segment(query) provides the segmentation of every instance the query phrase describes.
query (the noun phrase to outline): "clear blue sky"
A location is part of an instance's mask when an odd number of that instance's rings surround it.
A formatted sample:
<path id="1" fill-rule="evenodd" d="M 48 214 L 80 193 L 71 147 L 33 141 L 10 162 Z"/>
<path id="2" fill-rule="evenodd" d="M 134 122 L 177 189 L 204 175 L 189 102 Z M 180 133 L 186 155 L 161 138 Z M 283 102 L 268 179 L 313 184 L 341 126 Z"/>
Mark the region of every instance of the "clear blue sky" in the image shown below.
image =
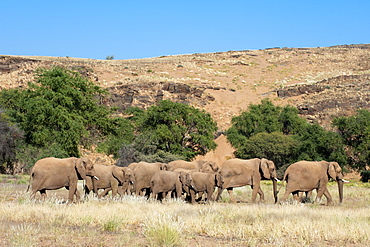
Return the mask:
<path id="1" fill-rule="evenodd" d="M 370 0 L 353 0 L 349 1 L 337 0 L 311 0 L 273 1 L 223 0 L 154 1 L 94 0 L 0 0 L 0 55 L 25 55 L 70 57 L 104 59 L 109 55 L 113 55 L 115 59 L 127 59 L 153 57 L 168 55 L 219 52 L 234 50 L 264 49 L 274 47 L 318 47 L 348 44 L 359 44 L 370 43 Z"/>

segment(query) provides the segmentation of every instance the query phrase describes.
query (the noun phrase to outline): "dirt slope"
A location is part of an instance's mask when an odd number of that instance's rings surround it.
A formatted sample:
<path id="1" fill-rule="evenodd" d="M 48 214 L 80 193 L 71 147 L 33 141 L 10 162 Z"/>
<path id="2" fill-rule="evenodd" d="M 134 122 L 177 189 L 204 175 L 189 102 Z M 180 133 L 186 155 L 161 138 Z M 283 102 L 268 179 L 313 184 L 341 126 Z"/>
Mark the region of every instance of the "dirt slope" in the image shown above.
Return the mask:
<path id="1" fill-rule="evenodd" d="M 145 108 L 162 99 L 168 99 L 189 104 L 208 111 L 217 122 L 219 130 L 223 131 L 230 127 L 232 117 L 237 115 L 251 104 L 257 104 L 264 98 L 269 98 L 277 105 L 292 105 L 297 106 L 301 114 L 310 121 L 316 122 L 330 129 L 330 120 L 335 116 L 345 116 L 353 113 L 356 109 L 363 108 L 369 109 L 370 87 L 370 44 L 316 48 L 278 48 L 258 50 L 232 51 L 217 53 L 182 55 L 132 60 L 101 60 L 54 57 L 38 57 L 0 56 L 0 89 L 26 86 L 27 82 L 33 79 L 33 72 L 36 68 L 57 65 L 77 69 L 84 75 L 89 77 L 110 91 L 113 96 L 104 103 L 117 106 L 122 110 L 132 105 Z M 218 149 L 206 155 L 207 158 L 221 162 L 232 155 L 233 151 L 222 134 L 216 141 L 219 145 Z"/>

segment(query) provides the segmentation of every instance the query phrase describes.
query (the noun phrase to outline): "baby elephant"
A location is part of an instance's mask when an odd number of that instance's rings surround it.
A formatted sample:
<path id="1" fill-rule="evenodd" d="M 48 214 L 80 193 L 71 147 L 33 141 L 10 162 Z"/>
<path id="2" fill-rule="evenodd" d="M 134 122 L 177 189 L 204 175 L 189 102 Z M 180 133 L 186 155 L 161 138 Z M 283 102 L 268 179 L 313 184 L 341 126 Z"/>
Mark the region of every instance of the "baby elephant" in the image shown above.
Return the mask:
<path id="1" fill-rule="evenodd" d="M 179 174 L 178 172 L 168 171 L 161 170 L 161 171 L 156 172 L 153 176 L 151 180 L 151 186 L 152 198 L 156 198 L 161 201 L 165 196 L 168 192 L 173 193 L 175 193 L 175 197 L 180 198 L 181 196 L 182 186 L 180 181 Z"/>
<path id="2" fill-rule="evenodd" d="M 181 178 L 182 183 L 187 187 L 190 194 L 191 199 L 191 203 L 195 203 L 195 198 L 197 193 L 203 192 L 207 193 L 207 200 L 210 201 L 214 201 L 214 199 L 213 195 L 216 184 L 216 174 L 214 173 L 195 172 L 187 173 L 181 172 L 180 176 Z"/>

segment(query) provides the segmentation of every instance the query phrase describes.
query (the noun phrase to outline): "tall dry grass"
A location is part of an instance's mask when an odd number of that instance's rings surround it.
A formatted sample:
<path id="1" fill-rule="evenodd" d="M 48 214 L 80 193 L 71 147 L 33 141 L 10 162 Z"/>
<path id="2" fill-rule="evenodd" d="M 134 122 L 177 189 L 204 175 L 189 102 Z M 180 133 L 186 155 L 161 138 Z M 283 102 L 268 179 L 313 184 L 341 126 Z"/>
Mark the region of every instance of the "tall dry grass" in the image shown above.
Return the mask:
<path id="1" fill-rule="evenodd" d="M 316 203 L 295 203 L 273 204 L 271 184 L 264 182 L 262 186 L 266 199 L 265 203 L 250 204 L 251 189 L 247 187 L 236 189 L 235 196 L 241 202 L 234 204 L 228 203 L 228 195 L 224 192 L 222 202 L 194 205 L 187 204 L 180 200 L 168 200 L 162 203 L 140 197 L 128 196 L 114 199 L 108 198 L 99 200 L 92 196 L 83 202 L 69 205 L 63 203 L 68 194 L 65 189 L 49 193 L 48 199 L 43 202 L 31 200 L 25 190 L 26 185 L 0 184 L 0 246 L 272 246 L 347 246 L 368 246 L 370 238 L 370 188 L 358 183 L 346 185 L 344 192 L 344 201 L 343 205 L 326 206 Z M 336 184 L 330 184 L 329 188 L 334 200 L 338 201 Z M 279 195 L 283 193 L 283 188 Z"/>

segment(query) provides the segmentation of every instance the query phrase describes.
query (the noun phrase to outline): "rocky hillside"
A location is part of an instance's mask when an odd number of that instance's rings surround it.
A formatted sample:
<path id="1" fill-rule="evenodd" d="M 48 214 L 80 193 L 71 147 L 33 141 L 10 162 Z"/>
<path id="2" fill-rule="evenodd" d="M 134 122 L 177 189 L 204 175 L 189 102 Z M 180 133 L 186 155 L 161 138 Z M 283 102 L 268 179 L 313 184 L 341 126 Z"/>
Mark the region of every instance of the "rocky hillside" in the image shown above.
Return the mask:
<path id="1" fill-rule="evenodd" d="M 106 100 L 105 104 L 118 106 L 121 111 L 130 106 L 148 107 L 159 100 L 166 99 L 186 103 L 205 110 L 211 114 L 218 124 L 221 132 L 230 127 L 232 117 L 244 110 L 251 104 L 257 104 L 264 98 L 268 97 L 277 105 L 289 104 L 298 107 L 301 115 L 311 121 L 330 129 L 330 122 L 333 117 L 352 115 L 357 108 L 369 108 L 370 86 L 370 44 L 316 48 L 274 48 L 262 50 L 231 51 L 215 53 L 182 55 L 132 60 L 98 60 L 63 57 L 44 57 L 0 56 L 0 89 L 26 86 L 28 81 L 32 80 L 34 69 L 56 65 L 78 70 L 82 74 L 89 77 L 111 92 L 110 98 Z M 220 147 L 210 155 L 217 160 L 223 161 L 227 156 L 232 156 L 232 149 L 221 135 L 218 141 Z"/>

